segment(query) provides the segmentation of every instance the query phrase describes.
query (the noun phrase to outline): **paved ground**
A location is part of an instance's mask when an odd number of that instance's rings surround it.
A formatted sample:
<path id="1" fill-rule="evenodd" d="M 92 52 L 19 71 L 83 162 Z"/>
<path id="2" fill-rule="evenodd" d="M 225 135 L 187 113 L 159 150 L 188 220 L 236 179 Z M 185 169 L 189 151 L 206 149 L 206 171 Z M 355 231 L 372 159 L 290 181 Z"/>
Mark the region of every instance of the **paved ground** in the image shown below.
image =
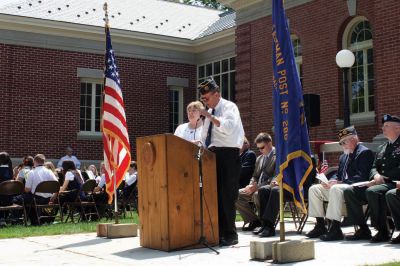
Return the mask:
<path id="1" fill-rule="evenodd" d="M 139 242 L 139 237 L 132 238 L 112 239 L 97 238 L 95 233 L 68 235 L 41 237 L 32 237 L 20 239 L 0 239 L 0 265 L 112 265 L 188 265 L 192 266 L 199 265 L 230 265 L 270 265 L 270 261 L 263 262 L 250 260 L 249 241 L 259 239 L 249 233 L 239 231 L 239 244 L 232 247 L 217 248 L 220 252 L 220 256 L 207 249 L 199 249 L 173 252 L 169 253 L 140 247 Z M 316 241 L 315 246 L 316 259 L 297 263 L 295 265 L 355 265 L 376 264 L 395 261 L 400 261 L 400 245 L 380 244 L 372 244 L 366 241 L 349 242 L 345 241 L 328 242 Z M 287 222 L 287 239 L 300 239 L 305 237 L 295 233 L 293 224 Z M 353 231 L 353 227 L 346 227 L 343 232 L 348 233 Z M 306 225 L 305 232 L 311 229 L 313 224 L 311 222 Z M 241 227 L 240 222 L 237 227 Z M 275 239 L 280 238 L 276 235 Z"/>

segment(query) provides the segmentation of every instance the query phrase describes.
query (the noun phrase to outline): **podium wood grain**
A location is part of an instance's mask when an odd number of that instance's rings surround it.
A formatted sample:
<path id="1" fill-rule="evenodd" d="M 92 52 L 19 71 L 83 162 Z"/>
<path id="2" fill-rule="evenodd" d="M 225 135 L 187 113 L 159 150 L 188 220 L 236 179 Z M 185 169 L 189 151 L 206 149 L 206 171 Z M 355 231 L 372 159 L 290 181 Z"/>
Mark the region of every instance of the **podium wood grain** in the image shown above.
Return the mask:
<path id="1" fill-rule="evenodd" d="M 171 134 L 159 135 L 137 138 L 138 187 L 139 197 L 140 245 L 144 247 L 167 251 L 185 248 L 189 246 L 202 247 L 201 245 L 196 245 L 200 237 L 200 206 L 198 161 L 196 158 L 199 148 L 195 145 Z M 215 155 L 205 149 L 202 155 L 203 167 L 203 177 L 204 199 L 203 203 L 204 215 L 204 233 L 209 245 L 218 245 L 218 212 Z"/>

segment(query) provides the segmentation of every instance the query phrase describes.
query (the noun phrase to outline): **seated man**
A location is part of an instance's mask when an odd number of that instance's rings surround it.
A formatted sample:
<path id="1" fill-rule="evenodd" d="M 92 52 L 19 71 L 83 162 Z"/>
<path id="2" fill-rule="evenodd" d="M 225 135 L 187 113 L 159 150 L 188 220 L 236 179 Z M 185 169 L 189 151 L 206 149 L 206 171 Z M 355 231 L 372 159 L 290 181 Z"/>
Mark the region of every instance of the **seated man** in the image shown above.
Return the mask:
<path id="1" fill-rule="evenodd" d="M 320 237 L 321 240 L 328 241 L 339 240 L 343 239 L 343 234 L 340 227 L 340 223 L 342 216 L 342 209 L 344 202 L 343 192 L 346 188 L 351 187 L 351 184 L 368 180 L 369 173 L 371 169 L 374 158 L 373 152 L 360 143 L 355 128 L 352 126 L 339 131 L 339 143 L 342 147 L 344 152 L 339 159 L 339 168 L 337 174 L 332 177 L 328 183 L 323 183 L 311 186 L 309 190 L 309 216 L 316 217 L 317 222 L 313 230 L 306 234 L 307 237 L 314 238 Z M 332 222 L 328 232 L 325 226 L 324 216 Z M 324 209 L 324 201 L 328 201 L 328 205 L 325 214 Z"/>
<path id="2" fill-rule="evenodd" d="M 377 229 L 378 233 L 371 238 L 371 243 L 389 241 L 389 231 L 387 227 L 387 206 L 385 198 L 385 194 L 390 190 L 396 188 L 396 181 L 400 180 L 400 118 L 389 115 L 384 115 L 382 121 L 382 125 L 383 134 L 389 141 L 378 147 L 369 177 L 370 181 L 364 188 L 347 189 L 344 193 L 349 219 L 355 224 L 359 225 L 360 228 L 356 231 L 354 235 L 345 238 L 349 240 L 367 239 L 370 234 L 370 229 L 366 226 L 362 206 L 367 202 L 369 206 L 371 221 L 371 225 Z"/>
<path id="3" fill-rule="evenodd" d="M 260 208 L 258 196 L 257 192 L 259 188 L 268 185 L 271 181 L 275 174 L 275 162 L 276 160 L 275 149 L 272 145 L 272 139 L 270 135 L 262 132 L 258 134 L 255 140 L 255 143 L 262 154 L 256 159 L 255 168 L 254 172 L 249 184 L 244 188 L 240 189 L 238 199 L 236 203 L 236 207 L 243 219 L 245 223 L 249 223 L 249 227 L 243 227 L 243 231 L 252 231 L 261 224 L 257 215 L 254 210 L 253 206 L 251 206 L 249 202 L 253 201 L 258 209 Z"/>
<path id="4" fill-rule="evenodd" d="M 388 191 L 385 196 L 386 198 L 387 205 L 390 211 L 392 217 L 394 221 L 394 223 L 396 230 L 400 231 L 400 181 L 395 181 L 396 183 L 396 188 Z M 394 238 L 392 238 L 390 242 L 393 244 L 400 244 L 400 234 L 398 234 L 398 236 Z"/>
<path id="5" fill-rule="evenodd" d="M 254 171 L 256 158 L 256 154 L 251 150 L 249 148 L 250 146 L 248 141 L 246 137 L 244 137 L 244 140 L 243 145 L 240 151 L 241 170 L 240 173 L 239 188 L 243 188 L 247 186 L 248 185 Z"/>
<path id="6" fill-rule="evenodd" d="M 35 208 L 31 208 L 27 205 L 33 201 L 33 196 L 38 204 L 48 204 L 53 194 L 49 193 L 38 193 L 34 196 L 36 189 L 38 184 L 44 181 L 57 181 L 56 177 L 52 171 L 43 166 L 45 162 L 45 156 L 42 154 L 37 154 L 34 158 L 34 169 L 29 172 L 28 179 L 26 180 L 25 189 L 26 194 L 20 195 L 15 197 L 13 201 L 18 204 L 21 204 L 24 199 L 30 220 L 32 225 L 37 225 L 38 223 L 36 212 Z"/>

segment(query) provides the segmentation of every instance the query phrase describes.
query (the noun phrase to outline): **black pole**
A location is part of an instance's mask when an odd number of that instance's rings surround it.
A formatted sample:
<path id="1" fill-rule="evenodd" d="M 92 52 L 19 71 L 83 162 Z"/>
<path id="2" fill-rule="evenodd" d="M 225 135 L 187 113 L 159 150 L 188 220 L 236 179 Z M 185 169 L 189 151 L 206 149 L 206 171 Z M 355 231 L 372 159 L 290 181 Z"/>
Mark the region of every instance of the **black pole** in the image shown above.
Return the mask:
<path id="1" fill-rule="evenodd" d="M 344 98 L 344 128 L 349 127 L 350 125 L 350 117 L 349 102 L 348 79 L 348 72 L 349 68 L 345 67 L 344 69 L 343 67 L 343 80 Z"/>
<path id="2" fill-rule="evenodd" d="M 199 194 L 200 206 L 200 235 L 198 243 L 201 244 L 206 247 L 213 251 L 217 254 L 219 254 L 219 251 L 218 251 L 209 245 L 207 240 L 204 234 L 204 224 L 203 203 L 203 181 L 202 162 L 202 158 L 203 148 L 199 147 L 197 156 L 199 171 Z"/>

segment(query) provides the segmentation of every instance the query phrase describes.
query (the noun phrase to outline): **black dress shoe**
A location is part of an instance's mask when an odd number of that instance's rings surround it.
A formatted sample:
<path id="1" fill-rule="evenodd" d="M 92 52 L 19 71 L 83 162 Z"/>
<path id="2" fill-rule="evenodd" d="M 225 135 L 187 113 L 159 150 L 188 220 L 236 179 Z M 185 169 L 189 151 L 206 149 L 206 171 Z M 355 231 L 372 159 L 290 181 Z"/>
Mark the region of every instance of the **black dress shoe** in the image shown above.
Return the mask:
<path id="1" fill-rule="evenodd" d="M 259 237 L 266 237 L 275 236 L 275 230 L 274 228 L 264 227 L 264 228 L 259 234 L 258 233 Z"/>
<path id="2" fill-rule="evenodd" d="M 250 222 L 247 226 L 243 226 L 242 229 L 242 231 L 252 231 L 256 228 L 262 225 L 261 224 L 259 221 L 254 221 Z"/>
<path id="3" fill-rule="evenodd" d="M 310 232 L 306 233 L 306 236 L 309 238 L 317 238 L 327 233 L 327 231 L 325 227 L 326 226 L 315 226 Z"/>
<path id="4" fill-rule="evenodd" d="M 371 238 L 371 231 L 368 229 L 359 229 L 352 235 L 346 236 L 346 240 L 352 241 L 363 240 L 370 240 Z"/>
<path id="5" fill-rule="evenodd" d="M 219 246 L 230 246 L 238 244 L 238 239 L 227 239 L 221 238 L 220 241 Z"/>
<path id="6" fill-rule="evenodd" d="M 390 241 L 391 244 L 400 244 L 400 233 L 396 238 L 392 238 Z"/>
<path id="7" fill-rule="evenodd" d="M 328 233 L 321 235 L 320 238 L 323 241 L 333 241 L 342 240 L 344 237 L 342 232 L 340 228 L 338 229 L 328 231 Z"/>
<path id="8" fill-rule="evenodd" d="M 256 235 L 260 234 L 263 230 L 264 230 L 265 226 L 260 226 L 262 227 L 258 227 L 253 230 L 253 234 Z"/>
<path id="9" fill-rule="evenodd" d="M 387 231 L 378 231 L 378 233 L 374 236 L 371 238 L 370 242 L 372 243 L 376 243 L 389 241 L 389 235 Z"/>

